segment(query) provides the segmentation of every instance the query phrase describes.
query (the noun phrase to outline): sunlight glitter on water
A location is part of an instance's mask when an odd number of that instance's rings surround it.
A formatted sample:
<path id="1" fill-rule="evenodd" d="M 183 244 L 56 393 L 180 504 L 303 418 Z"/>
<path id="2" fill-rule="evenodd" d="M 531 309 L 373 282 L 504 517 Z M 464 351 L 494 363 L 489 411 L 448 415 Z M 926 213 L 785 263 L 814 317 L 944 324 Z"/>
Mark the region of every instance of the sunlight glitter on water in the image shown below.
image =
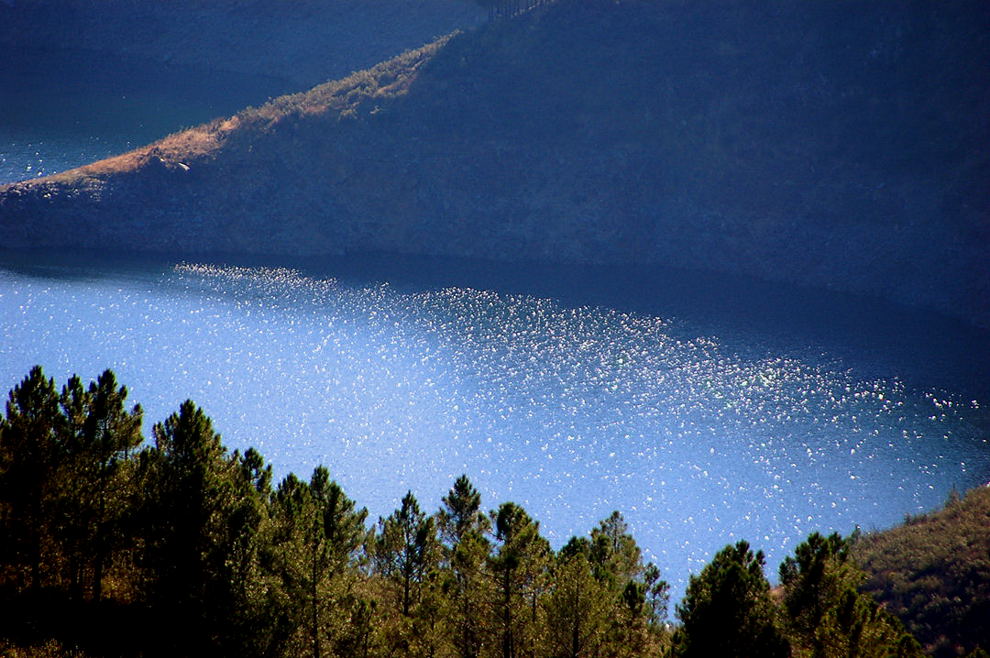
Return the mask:
<path id="1" fill-rule="evenodd" d="M 767 552 L 770 569 L 809 531 L 889 525 L 941 502 L 950 488 L 974 486 L 990 474 L 986 436 L 969 420 L 977 404 L 940 391 L 911 391 L 896 379 L 860 380 L 841 366 L 811 354 L 804 358 L 775 356 L 770 338 L 763 358 L 742 357 L 724 348 L 718 337 L 686 337 L 680 323 L 603 308 L 569 307 L 550 299 L 464 288 L 400 292 L 387 285 L 349 286 L 283 269 L 253 269 L 184 264 L 159 275 L 127 280 L 31 278 L 0 272 L 0 303 L 4 316 L 0 369 L 12 386 L 36 361 L 61 380 L 72 371 L 90 378 L 109 365 L 156 422 L 190 396 L 210 414 L 230 447 L 257 446 L 283 475 L 290 470 L 306 475 L 321 462 L 372 515 L 387 514 L 408 488 L 432 508 L 460 472 L 469 473 L 491 507 L 510 498 L 526 507 L 557 546 L 618 508 L 623 512 L 644 549 L 680 585 L 724 544 L 744 537 Z"/>

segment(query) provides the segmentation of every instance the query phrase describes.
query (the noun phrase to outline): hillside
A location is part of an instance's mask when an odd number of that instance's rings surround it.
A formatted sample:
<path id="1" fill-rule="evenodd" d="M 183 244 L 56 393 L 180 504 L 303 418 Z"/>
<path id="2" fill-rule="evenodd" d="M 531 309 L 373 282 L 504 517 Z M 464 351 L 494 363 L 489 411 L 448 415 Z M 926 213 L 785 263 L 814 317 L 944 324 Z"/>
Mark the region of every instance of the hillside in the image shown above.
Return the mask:
<path id="1" fill-rule="evenodd" d="M 29 67 L 39 59 L 56 61 L 68 68 L 101 66 L 102 60 L 149 61 L 190 69 L 192 73 L 220 71 L 268 77 L 283 81 L 282 89 L 303 89 L 375 64 L 398 53 L 457 28 L 473 25 L 484 17 L 484 11 L 472 0 L 418 0 L 414 3 L 401 0 L 166 0 L 8 0 L 0 3 L 0 51 L 8 65 Z"/>
<path id="2" fill-rule="evenodd" d="M 990 175 L 990 72 L 982 65 L 990 54 L 990 6 L 977 0 L 888 4 L 859 0 L 837 3 L 735 1 L 703 5 L 679 0 L 563 0 L 513 20 L 498 21 L 410 53 L 357 75 L 175 136 L 126 156 L 54 177 L 0 188 L 0 240 L 9 247 L 89 247 L 118 250 L 171 250 L 293 255 L 377 251 L 565 262 L 654 263 L 721 271 L 872 295 L 936 310 L 990 327 L 990 200 L 984 186 Z"/>
<path id="3" fill-rule="evenodd" d="M 969 492 L 962 499 L 953 499 L 941 510 L 907 520 L 905 524 L 883 532 L 865 535 L 855 547 L 856 556 L 869 575 L 865 589 L 903 621 L 908 629 L 936 656 L 962 655 L 978 646 L 986 650 L 990 645 L 990 555 L 990 488 L 983 487 Z"/>

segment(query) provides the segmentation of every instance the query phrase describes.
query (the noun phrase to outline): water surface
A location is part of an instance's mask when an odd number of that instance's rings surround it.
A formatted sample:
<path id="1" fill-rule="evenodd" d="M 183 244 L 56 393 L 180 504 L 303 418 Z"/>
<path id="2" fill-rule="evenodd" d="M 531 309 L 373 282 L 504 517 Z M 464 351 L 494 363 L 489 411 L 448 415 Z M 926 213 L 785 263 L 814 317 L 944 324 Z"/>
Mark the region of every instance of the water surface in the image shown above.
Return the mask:
<path id="1" fill-rule="evenodd" d="M 623 273 L 564 269 L 534 271 L 463 262 L 425 273 L 424 261 L 375 269 L 365 260 L 329 262 L 305 270 L 201 263 L 116 263 L 7 254 L 0 276 L 0 379 L 12 387 L 37 362 L 61 382 L 72 372 L 91 379 L 110 366 L 145 408 L 149 422 L 161 420 L 189 396 L 206 409 L 230 448 L 258 447 L 282 476 L 291 470 L 306 477 L 321 462 L 374 517 L 389 513 L 409 488 L 431 509 L 461 472 L 470 475 L 490 508 L 509 499 L 525 506 L 555 545 L 587 531 L 614 509 L 622 510 L 641 545 L 679 587 L 724 544 L 743 537 L 768 553 L 771 569 L 808 532 L 883 527 L 940 504 L 950 492 L 990 481 L 990 457 L 984 394 L 954 350 L 974 350 L 986 335 L 964 330 L 932 344 L 927 362 L 940 365 L 925 383 L 924 360 L 910 359 L 897 344 L 925 340 L 926 331 L 845 343 L 842 324 L 883 329 L 885 320 L 863 318 L 863 309 L 849 300 L 821 300 L 839 330 L 798 333 L 807 321 L 777 307 L 816 307 L 802 292 L 779 289 L 774 303 L 757 284 L 749 299 L 757 315 L 718 312 L 717 282 L 693 283 L 680 272 L 656 273 L 654 299 L 626 283 Z M 734 291 L 731 303 L 746 306 L 741 290 Z M 599 303 L 611 289 L 612 305 Z"/>
<path id="2" fill-rule="evenodd" d="M 768 552 L 770 569 L 809 532 L 884 527 L 939 504 L 953 487 L 961 489 L 990 481 L 989 336 L 946 319 L 869 300 L 708 274 L 664 270 L 536 267 L 447 260 L 366 256 L 272 267 L 265 263 L 225 265 L 226 259 L 124 261 L 88 255 L 0 253 L 0 387 L 11 388 L 37 363 L 61 382 L 74 373 L 92 379 L 109 366 L 146 410 L 146 432 L 190 397 L 207 410 L 230 448 L 258 447 L 283 476 L 292 470 L 305 477 L 321 462 L 374 517 L 390 513 L 408 488 L 432 509 L 461 472 L 470 475 L 491 508 L 509 499 L 525 506 L 557 547 L 572 534 L 586 532 L 615 508 L 623 512 L 640 544 L 678 589 L 724 544 L 743 537 Z M 48 174 L 106 157 L 284 91 L 277 81 L 221 79 L 164 68 L 93 60 L 24 54 L 0 70 L 0 183 Z"/>

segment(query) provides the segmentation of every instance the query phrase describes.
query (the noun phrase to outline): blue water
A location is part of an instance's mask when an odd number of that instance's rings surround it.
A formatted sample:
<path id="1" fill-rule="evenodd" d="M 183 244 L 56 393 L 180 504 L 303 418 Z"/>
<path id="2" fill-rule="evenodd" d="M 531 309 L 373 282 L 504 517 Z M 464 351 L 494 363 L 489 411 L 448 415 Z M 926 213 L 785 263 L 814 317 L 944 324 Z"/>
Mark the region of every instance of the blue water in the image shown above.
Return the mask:
<path id="1" fill-rule="evenodd" d="M 525 506 L 556 546 L 591 528 L 614 509 L 622 510 L 645 553 L 681 591 L 688 577 L 725 544 L 744 537 L 768 553 L 769 572 L 808 532 L 883 527 L 942 503 L 950 491 L 990 482 L 990 338 L 938 317 L 859 299 L 700 273 L 506 266 L 485 263 L 369 257 L 293 264 L 288 268 L 222 265 L 223 260 L 123 262 L 90 256 L 0 253 L 0 387 L 11 388 L 37 363 L 61 382 L 74 372 L 88 379 L 111 367 L 146 411 L 146 432 L 191 397 L 211 415 L 229 448 L 259 447 L 281 476 L 293 470 L 304 477 L 321 462 L 374 517 L 389 513 L 410 488 L 428 509 L 435 506 L 459 474 L 468 473 L 492 508 L 509 499 Z M 127 150 L 184 126 L 229 112 L 278 86 L 271 81 L 246 81 L 237 93 L 211 83 L 183 90 L 184 72 L 157 72 L 175 83 L 164 86 L 81 66 L 54 84 L 29 59 L 0 70 L 0 183 L 51 173 Z"/>
<path id="2" fill-rule="evenodd" d="M 114 60 L 104 53 L 20 51 L 6 54 L 0 70 L 0 184 L 53 174 L 134 149 L 189 126 L 234 113 L 248 105 L 259 105 L 272 96 L 295 91 L 286 81 L 260 76 L 201 70 L 134 59 Z"/>
<path id="3" fill-rule="evenodd" d="M 229 448 L 258 447 L 282 476 L 291 471 L 306 475 L 321 462 L 374 517 L 391 512 L 408 488 L 432 508 L 461 473 L 469 474 L 491 508 L 508 499 L 526 506 L 555 546 L 591 528 L 614 509 L 622 510 L 640 544 L 678 588 L 724 544 L 744 537 L 767 552 L 771 568 L 810 531 L 884 527 L 941 503 L 953 487 L 961 489 L 990 481 L 986 400 L 939 386 L 918 386 L 924 374 L 903 363 L 910 380 L 877 371 L 899 367 L 899 352 L 823 347 L 829 340 L 806 342 L 771 318 L 768 324 L 699 310 L 679 317 L 619 309 L 643 301 L 616 293 L 614 308 L 575 303 L 588 290 L 580 280 L 544 283 L 561 295 L 519 293 L 517 268 L 499 285 L 490 271 L 485 289 L 393 271 L 382 282 L 352 263 L 326 263 L 320 275 L 289 269 L 193 263 L 108 264 L 8 255 L 0 274 L 0 380 L 12 386 L 37 362 L 60 381 L 75 372 L 90 379 L 110 366 L 146 410 L 147 424 L 162 419 L 189 396 L 210 413 Z M 657 303 L 683 313 L 702 307 L 695 294 L 674 293 Z"/>

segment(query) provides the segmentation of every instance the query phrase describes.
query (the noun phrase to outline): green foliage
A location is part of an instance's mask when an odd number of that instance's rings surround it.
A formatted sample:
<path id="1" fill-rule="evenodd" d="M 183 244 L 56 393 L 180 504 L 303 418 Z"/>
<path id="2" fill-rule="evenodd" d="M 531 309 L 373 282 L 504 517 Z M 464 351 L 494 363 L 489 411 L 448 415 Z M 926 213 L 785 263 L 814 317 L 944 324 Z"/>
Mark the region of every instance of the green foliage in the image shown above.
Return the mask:
<path id="1" fill-rule="evenodd" d="M 788 557 L 780 566 L 780 578 L 783 586 L 785 615 L 795 655 L 818 658 L 901 655 L 919 655 L 920 647 L 907 636 L 900 622 L 879 607 L 868 594 L 860 594 L 857 589 L 866 576 L 850 560 L 851 540 L 844 539 L 835 533 L 827 537 L 814 532 L 796 548 L 794 557 Z"/>
<path id="2" fill-rule="evenodd" d="M 764 575 L 764 557 L 762 552 L 753 553 L 747 542 L 741 541 L 722 549 L 698 576 L 691 576 L 684 600 L 677 607 L 677 615 L 682 625 L 675 638 L 675 651 L 677 656 L 789 656 L 789 646 L 776 624 L 776 610 L 770 597 L 769 584 Z"/>
<path id="3" fill-rule="evenodd" d="M 410 490 L 403 498 L 400 506 L 389 517 L 378 520 L 378 532 L 373 543 L 373 564 L 380 578 L 382 592 L 389 604 L 385 611 L 385 644 L 390 650 L 409 655 L 434 655 L 446 631 L 441 615 L 440 587 L 441 581 L 439 572 L 441 549 L 437 536 L 435 517 L 426 515 L 420 508 L 415 497 Z"/>
<path id="4" fill-rule="evenodd" d="M 661 624 L 666 612 L 668 584 L 660 579 L 658 569 L 653 564 L 643 565 L 641 551 L 630 533 L 623 516 L 615 511 L 592 531 L 588 548 L 596 576 L 605 588 L 605 596 L 609 606 L 609 623 L 606 630 L 607 643 L 625 647 L 630 655 L 639 655 L 652 652 L 657 642 L 666 643 L 665 629 Z"/>
<path id="5" fill-rule="evenodd" d="M 411 491 L 393 513 L 368 529 L 366 515 L 320 465 L 306 482 L 289 473 L 273 490 L 272 468 L 256 450 L 228 453 L 205 412 L 189 400 L 152 431 L 154 442 L 141 448 L 141 408 L 126 406 L 127 391 L 108 370 L 87 387 L 75 376 L 60 390 L 37 367 L 11 391 L 0 428 L 0 647 L 6 655 L 100 655 L 379 656 L 542 657 L 733 656 L 915 656 L 920 648 L 887 611 L 858 589 L 865 578 L 850 556 L 858 554 L 870 570 L 867 588 L 893 580 L 931 628 L 950 629 L 956 621 L 939 621 L 933 602 L 973 625 L 986 608 L 988 495 L 982 490 L 952 501 L 941 513 L 915 519 L 899 531 L 854 541 L 812 533 L 781 566 L 782 591 L 776 604 L 763 573 L 763 555 L 742 542 L 724 548 L 690 583 L 676 614 L 682 625 L 673 632 L 666 618 L 669 588 L 655 565 L 643 563 L 641 552 L 620 512 L 614 512 L 583 537 L 574 537 L 555 554 L 533 518 L 511 501 L 485 515 L 479 493 L 465 475 L 457 479 L 434 515 L 425 514 Z M 930 591 L 965 593 L 968 602 L 923 598 Z M 963 646 L 941 639 L 927 648 L 936 652 Z M 942 551 L 966 554 L 967 564 L 954 564 Z M 918 560 L 909 571 L 898 559 Z"/>
<path id="6" fill-rule="evenodd" d="M 262 456 L 252 448 L 242 455 L 235 451 L 227 461 L 225 472 L 228 496 L 223 513 L 220 541 L 221 551 L 226 555 L 222 568 L 228 582 L 218 603 L 226 608 L 225 624 L 220 643 L 224 650 L 242 655 L 251 654 L 251 648 L 268 646 L 271 636 L 266 615 L 266 574 L 262 562 L 267 539 L 265 534 L 271 523 L 271 467 L 264 464 Z"/>
<path id="7" fill-rule="evenodd" d="M 313 656 L 332 655 L 336 646 L 352 641 L 351 613 L 363 604 L 357 592 L 358 574 L 354 567 L 364 541 L 366 510 L 357 510 L 338 484 L 330 480 L 327 468 L 317 467 L 307 485 L 292 474 L 284 479 L 275 493 L 272 509 L 273 525 L 268 558 L 275 569 L 280 608 L 284 617 L 279 635 L 286 637 L 283 649 L 291 654 L 308 653 Z"/>
<path id="8" fill-rule="evenodd" d="M 615 655 L 654 655 L 668 648 L 670 637 L 665 622 L 669 597 L 669 585 L 661 579 L 659 570 L 653 563 L 643 565 L 640 552 L 620 512 L 614 512 L 591 532 L 590 537 L 572 537 L 558 554 L 551 583 L 551 595 L 548 604 L 548 633 L 554 655 L 587 655 L 587 649 L 577 649 L 590 644 L 611 647 Z M 594 586 L 584 581 L 584 564 L 594 579 Z M 593 600 L 585 600 L 582 594 L 593 590 Z M 564 632 L 565 627 L 571 629 L 568 636 Z M 582 610 L 589 605 L 593 606 L 591 610 Z"/>
<path id="9" fill-rule="evenodd" d="M 206 413 L 188 399 L 180 406 L 180 410 L 152 429 L 156 444 L 141 454 L 141 480 L 144 502 L 142 513 L 144 549 L 142 565 L 147 569 L 148 598 L 152 604 L 189 629 L 189 641 L 194 646 L 206 644 L 211 634 L 226 625 L 229 580 L 226 557 L 227 522 L 234 503 L 229 463 L 220 439 Z"/>
<path id="10" fill-rule="evenodd" d="M 482 535 L 489 530 L 490 526 L 489 520 L 481 510 L 481 497 L 466 475 L 461 475 L 455 482 L 448 494 L 442 500 L 442 507 L 437 516 L 441 537 L 447 550 L 451 552 L 467 537 L 472 534 Z"/>
<path id="11" fill-rule="evenodd" d="M 63 419 L 59 411 L 59 400 L 53 380 L 45 378 L 41 367 L 35 366 L 20 384 L 10 391 L 3 423 L 0 427 L 0 519 L 5 540 L 0 546 L 5 563 L 11 567 L 19 587 L 29 586 L 36 592 L 41 589 L 44 573 L 52 567 L 53 558 L 50 549 L 53 531 L 51 520 L 55 515 L 56 486 L 55 473 L 64 460 Z"/>
<path id="12" fill-rule="evenodd" d="M 99 602 L 103 595 L 103 581 L 114 560 L 130 544 L 125 528 L 128 503 L 134 492 L 134 469 L 130 458 L 143 440 L 141 433 L 142 411 L 137 405 L 128 411 L 125 407 L 127 388 L 118 386 L 114 372 L 107 370 L 85 390 L 79 377 L 71 377 L 60 395 L 60 404 L 65 421 L 65 459 L 59 477 L 57 531 L 65 548 L 66 567 L 74 596 L 81 599 L 83 589 L 88 589 L 93 600 Z"/>
<path id="13" fill-rule="evenodd" d="M 539 627 L 541 623 L 539 601 L 545 590 L 550 553 L 549 543 L 539 533 L 539 524 L 530 518 L 523 508 L 508 501 L 490 513 L 495 534 L 496 550 L 489 560 L 489 565 L 495 585 L 492 606 L 500 655 L 504 658 L 534 654 L 539 640 Z"/>
<path id="14" fill-rule="evenodd" d="M 425 515 L 421 510 L 415 497 L 410 490 L 402 499 L 400 508 L 394 511 L 389 517 L 379 520 L 379 532 L 375 542 L 374 559 L 376 567 L 394 589 L 394 601 L 401 614 L 408 617 L 419 600 L 428 571 L 433 567 L 438 556 L 434 519 Z"/>
<path id="15" fill-rule="evenodd" d="M 549 591 L 544 603 L 547 632 L 547 655 L 572 657 L 599 654 L 605 641 L 612 610 L 609 593 L 606 583 L 596 577 L 586 551 L 561 553 L 554 564 Z"/>
<path id="16" fill-rule="evenodd" d="M 491 596 L 491 586 L 486 569 L 486 562 L 492 546 L 486 535 L 491 527 L 489 518 L 481 511 L 481 496 L 465 475 L 461 475 L 442 502 L 442 506 L 437 516 L 444 552 L 444 588 L 447 593 L 446 617 L 448 621 L 451 643 L 456 655 L 466 658 L 480 655 L 486 637 L 485 630 L 477 621 L 484 617 L 487 603 Z"/>

